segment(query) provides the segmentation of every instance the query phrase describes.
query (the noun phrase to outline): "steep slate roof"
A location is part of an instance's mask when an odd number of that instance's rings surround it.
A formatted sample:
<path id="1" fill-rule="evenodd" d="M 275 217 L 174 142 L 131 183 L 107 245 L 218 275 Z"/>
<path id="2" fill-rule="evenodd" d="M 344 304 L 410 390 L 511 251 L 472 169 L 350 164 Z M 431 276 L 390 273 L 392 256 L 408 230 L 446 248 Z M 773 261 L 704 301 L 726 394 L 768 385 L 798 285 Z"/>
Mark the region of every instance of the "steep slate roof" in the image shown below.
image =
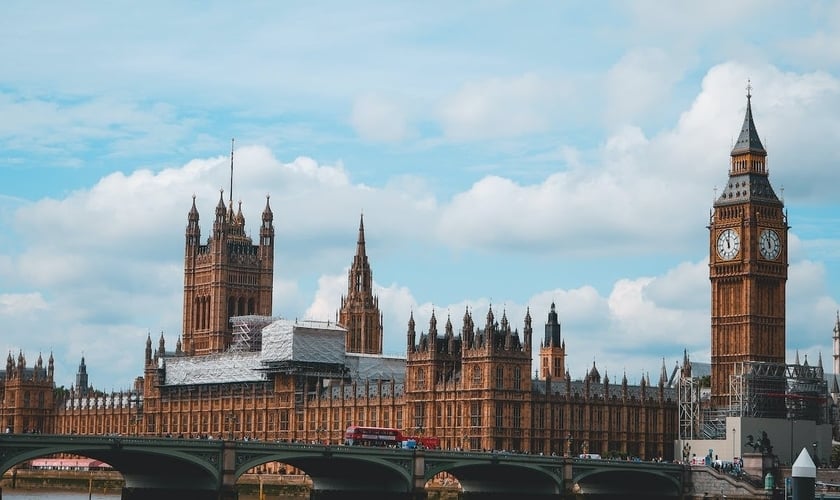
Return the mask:
<path id="1" fill-rule="evenodd" d="M 750 152 L 767 154 L 761 142 L 754 123 L 751 108 L 751 95 L 749 92 L 750 88 L 748 85 L 747 106 L 744 120 L 740 134 L 732 150 L 731 155 L 740 154 Z"/>

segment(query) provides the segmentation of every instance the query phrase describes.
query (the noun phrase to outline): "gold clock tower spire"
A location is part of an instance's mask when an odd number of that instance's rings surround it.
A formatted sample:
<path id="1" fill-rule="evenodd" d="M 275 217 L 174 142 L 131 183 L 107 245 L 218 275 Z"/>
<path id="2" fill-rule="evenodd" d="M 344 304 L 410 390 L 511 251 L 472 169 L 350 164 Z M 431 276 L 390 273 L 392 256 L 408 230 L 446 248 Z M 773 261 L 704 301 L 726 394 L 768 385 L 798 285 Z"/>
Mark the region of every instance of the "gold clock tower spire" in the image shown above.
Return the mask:
<path id="1" fill-rule="evenodd" d="M 785 288 L 788 269 L 787 241 L 789 229 L 783 203 L 776 195 L 769 181 L 766 159 L 767 153 L 760 140 L 753 119 L 751 107 L 751 88 L 748 84 L 746 113 L 740 134 L 731 152 L 731 160 L 727 185 L 714 203 L 710 225 L 711 337 L 711 364 L 712 404 L 718 408 L 734 405 L 739 394 L 738 378 L 751 362 L 785 363 Z M 779 398 L 779 404 L 784 405 L 784 398 Z M 783 385 L 779 390 L 784 393 Z"/>

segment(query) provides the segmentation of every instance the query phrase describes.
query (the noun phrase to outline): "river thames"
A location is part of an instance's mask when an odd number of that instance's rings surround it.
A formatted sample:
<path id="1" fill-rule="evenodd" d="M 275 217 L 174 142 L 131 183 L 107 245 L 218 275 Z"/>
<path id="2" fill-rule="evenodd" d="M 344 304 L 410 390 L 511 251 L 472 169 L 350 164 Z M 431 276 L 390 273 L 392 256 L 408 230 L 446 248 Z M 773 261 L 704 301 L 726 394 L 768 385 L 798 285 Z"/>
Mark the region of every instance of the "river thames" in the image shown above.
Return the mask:
<path id="1" fill-rule="evenodd" d="M 13 490 L 5 487 L 2 491 L 2 500 L 117 500 L 121 498 L 120 494 L 110 494 L 79 492 L 47 491 L 43 490 Z M 309 497 L 291 496 L 266 495 L 265 498 L 272 500 L 301 500 Z M 239 495 L 239 500 L 258 500 L 258 495 Z"/>

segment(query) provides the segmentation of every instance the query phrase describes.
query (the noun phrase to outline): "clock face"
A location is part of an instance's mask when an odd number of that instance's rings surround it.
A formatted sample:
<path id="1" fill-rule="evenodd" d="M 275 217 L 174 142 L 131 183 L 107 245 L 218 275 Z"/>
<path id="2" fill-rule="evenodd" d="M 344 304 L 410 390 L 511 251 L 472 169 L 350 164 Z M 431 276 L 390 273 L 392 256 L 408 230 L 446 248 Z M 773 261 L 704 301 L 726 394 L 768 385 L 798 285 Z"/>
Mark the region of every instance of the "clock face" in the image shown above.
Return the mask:
<path id="1" fill-rule="evenodd" d="M 781 244 L 779 236 L 774 230 L 766 229 L 762 231 L 759 240 L 759 247 L 761 255 L 768 260 L 774 260 L 779 256 L 781 249 Z"/>
<path id="2" fill-rule="evenodd" d="M 717 250 L 720 257 L 726 260 L 733 259 L 738 254 L 740 247 L 740 241 L 738 233 L 734 230 L 730 228 L 722 231 L 719 235 L 717 241 Z"/>

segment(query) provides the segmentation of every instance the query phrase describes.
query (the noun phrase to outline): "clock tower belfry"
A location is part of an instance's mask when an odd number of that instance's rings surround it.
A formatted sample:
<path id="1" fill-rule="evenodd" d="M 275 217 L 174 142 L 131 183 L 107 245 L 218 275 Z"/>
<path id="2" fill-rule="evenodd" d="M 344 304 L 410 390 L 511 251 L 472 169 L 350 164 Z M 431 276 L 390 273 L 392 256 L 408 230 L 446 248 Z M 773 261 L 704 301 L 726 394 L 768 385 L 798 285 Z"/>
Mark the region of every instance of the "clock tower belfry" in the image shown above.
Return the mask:
<path id="1" fill-rule="evenodd" d="M 713 406 L 720 408 L 735 405 L 740 394 L 738 375 L 744 373 L 748 362 L 785 363 L 785 289 L 788 270 L 788 224 L 783 202 L 777 197 L 769 181 L 765 150 L 758 136 L 751 111 L 751 89 L 748 85 L 746 114 L 739 137 L 732 150 L 728 181 L 720 196 L 715 200 L 709 226 L 710 235 L 711 327 L 711 393 Z"/>

